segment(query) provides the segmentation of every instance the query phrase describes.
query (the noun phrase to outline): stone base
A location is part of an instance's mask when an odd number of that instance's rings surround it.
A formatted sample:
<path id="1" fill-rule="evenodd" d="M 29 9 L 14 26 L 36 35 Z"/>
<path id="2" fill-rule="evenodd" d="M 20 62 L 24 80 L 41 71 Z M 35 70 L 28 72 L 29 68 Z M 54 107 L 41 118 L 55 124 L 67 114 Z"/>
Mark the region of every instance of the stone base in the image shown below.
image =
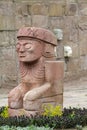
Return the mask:
<path id="1" fill-rule="evenodd" d="M 29 111 L 22 109 L 13 109 L 9 108 L 8 110 L 9 114 L 10 117 L 15 116 L 23 116 L 21 115 L 29 116 L 34 115 L 38 112 L 36 111 Z"/>

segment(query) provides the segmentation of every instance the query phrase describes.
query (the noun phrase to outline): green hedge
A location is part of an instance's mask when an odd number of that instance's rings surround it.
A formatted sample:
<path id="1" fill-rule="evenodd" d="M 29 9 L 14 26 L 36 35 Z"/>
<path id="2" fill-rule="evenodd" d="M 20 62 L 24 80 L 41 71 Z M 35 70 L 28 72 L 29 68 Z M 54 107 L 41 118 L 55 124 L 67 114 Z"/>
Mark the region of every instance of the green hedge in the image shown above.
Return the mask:
<path id="1" fill-rule="evenodd" d="M 38 115 L 38 114 L 34 116 L 31 115 L 31 117 L 22 116 L 16 117 L 18 116 L 10 117 L 6 117 L 0 116 L 0 122 L 0 126 L 5 125 L 12 126 L 14 126 L 19 127 L 17 126 L 24 127 L 33 125 L 37 127 L 37 126 L 40 127 L 48 127 L 57 129 L 59 128 L 63 129 L 61 128 L 76 128 L 77 125 L 81 126 L 84 127 L 82 126 L 87 126 L 87 110 L 86 108 L 80 109 L 82 108 L 68 108 L 70 109 L 64 108 L 63 112 L 61 113 L 64 113 L 60 116 L 56 115 L 58 116 L 50 116 Z M 0 107 L 0 115 L 1 115 L 2 112 L 3 114 L 4 108 L 3 106 L 1 109 Z"/>

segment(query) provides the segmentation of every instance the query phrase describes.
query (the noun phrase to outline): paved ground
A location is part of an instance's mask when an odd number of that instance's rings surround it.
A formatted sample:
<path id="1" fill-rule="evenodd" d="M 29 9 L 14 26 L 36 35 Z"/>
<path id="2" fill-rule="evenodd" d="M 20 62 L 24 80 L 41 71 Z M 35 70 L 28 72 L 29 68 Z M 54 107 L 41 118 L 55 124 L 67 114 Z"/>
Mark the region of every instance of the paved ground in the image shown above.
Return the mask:
<path id="1" fill-rule="evenodd" d="M 84 77 L 80 78 L 80 79 L 67 82 L 64 82 L 64 101 L 63 106 L 66 107 L 71 107 L 69 106 L 74 107 L 83 107 L 81 108 L 86 107 L 87 109 L 87 77 Z M 0 89 L 0 106 L 8 105 L 7 104 L 7 96 L 10 90 L 11 89 Z"/>
<path id="2" fill-rule="evenodd" d="M 64 105 L 63 103 L 64 107 L 69 107 L 70 106 L 75 107 L 79 107 L 83 108 L 83 107 L 87 108 L 87 77 L 83 77 L 77 80 L 75 80 L 68 82 L 64 83 Z"/>

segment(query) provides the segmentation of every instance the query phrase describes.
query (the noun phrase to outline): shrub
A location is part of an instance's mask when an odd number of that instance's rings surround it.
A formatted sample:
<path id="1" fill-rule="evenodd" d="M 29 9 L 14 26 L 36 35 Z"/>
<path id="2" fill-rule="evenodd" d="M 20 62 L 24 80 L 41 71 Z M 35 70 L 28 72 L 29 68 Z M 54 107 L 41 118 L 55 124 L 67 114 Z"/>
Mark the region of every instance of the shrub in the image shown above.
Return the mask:
<path id="1" fill-rule="evenodd" d="M 49 116 L 49 114 L 47 115 L 40 115 L 38 114 L 34 116 L 31 115 L 31 117 L 24 116 L 24 115 L 17 117 L 18 116 L 10 117 L 5 117 L 1 116 L 2 111 L 3 113 L 4 108 L 0 108 L 0 126 L 6 125 L 13 126 L 17 126 L 15 127 L 19 126 L 22 127 L 29 126 L 33 125 L 37 127 L 39 126 L 40 127 L 48 127 L 57 129 L 60 128 L 75 128 L 77 126 L 87 126 L 87 109 L 85 108 L 81 109 L 81 108 L 76 109 L 78 108 L 64 108 L 62 112 L 62 114 L 60 117 L 57 113 L 55 116 Z"/>
<path id="2" fill-rule="evenodd" d="M 9 117 L 8 108 L 8 106 L 4 106 L 6 107 L 2 107 L 0 112 L 0 116 L 4 118 L 5 118 Z"/>
<path id="3" fill-rule="evenodd" d="M 42 115 L 49 116 L 62 116 L 63 113 L 62 112 L 61 106 L 53 106 L 50 104 L 43 106 L 44 112 L 43 111 Z"/>

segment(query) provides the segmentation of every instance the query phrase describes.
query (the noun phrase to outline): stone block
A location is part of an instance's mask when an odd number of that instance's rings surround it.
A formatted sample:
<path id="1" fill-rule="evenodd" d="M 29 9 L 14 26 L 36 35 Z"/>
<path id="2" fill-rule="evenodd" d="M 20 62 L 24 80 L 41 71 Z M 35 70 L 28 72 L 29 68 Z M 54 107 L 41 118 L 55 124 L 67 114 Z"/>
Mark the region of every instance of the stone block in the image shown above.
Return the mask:
<path id="1" fill-rule="evenodd" d="M 60 105 L 62 106 L 63 102 L 63 84 L 64 70 L 64 62 L 62 61 L 54 61 L 56 62 L 52 61 L 54 62 L 51 61 L 47 61 L 45 65 L 46 69 L 46 77 L 47 79 L 46 80 L 51 82 L 54 81 L 53 85 L 52 83 L 52 88 L 48 90 L 50 91 L 45 92 L 40 99 L 42 100 L 43 104 L 49 104 L 50 103 L 54 105 Z M 53 68 L 54 66 L 54 70 Z M 56 101 L 56 104 L 55 103 Z"/>
<path id="2" fill-rule="evenodd" d="M 5 29 L 5 25 L 3 24 L 5 24 L 5 20 L 3 15 L 0 15 L 0 30 L 1 30 Z"/>
<path id="3" fill-rule="evenodd" d="M 10 47 L 8 46 L 13 45 L 14 47 L 14 45 L 16 42 L 15 38 L 16 40 L 15 33 L 14 31 L 7 32 L 9 31 L 2 31 L 4 32 L 0 32 L 0 39 L 1 43 L 0 41 L 0 47 Z"/>
<path id="4" fill-rule="evenodd" d="M 15 52 L 13 48 L 14 47 L 6 47 L 8 48 L 4 47 L 3 47 L 0 52 L 1 52 L 0 55 L 0 64 L 1 68 L 0 66 L 1 70 L 0 68 L 1 78 L 1 82 L 2 86 L 0 87 L 8 87 L 6 86 L 11 87 L 12 87 L 16 85 L 17 81 L 17 70 L 16 59 Z"/>
<path id="5" fill-rule="evenodd" d="M 80 58 L 81 70 L 87 70 L 87 55 L 85 56 L 81 56 Z"/>
<path id="6" fill-rule="evenodd" d="M 16 35 L 16 31 L 12 31 L 8 32 L 5 32 L 4 34 L 4 38 L 7 42 L 8 39 L 9 45 L 13 47 L 14 50 L 15 48 L 16 42 L 17 40 Z M 7 35 L 7 39 L 6 36 L 5 35 Z"/>
<path id="7" fill-rule="evenodd" d="M 79 3 L 79 13 L 84 16 L 87 16 L 87 3 Z"/>
<path id="8" fill-rule="evenodd" d="M 14 61 L 9 60 L 7 61 L 3 61 L 2 64 L 2 69 L 1 71 L 2 75 L 2 87 L 15 87 L 17 84 L 17 69 L 16 62 Z"/>
<path id="9" fill-rule="evenodd" d="M 77 44 L 73 45 L 72 46 L 72 57 L 75 58 L 79 58 L 79 45 Z"/>
<path id="10" fill-rule="evenodd" d="M 21 2 L 17 3 L 16 1 L 15 6 L 15 10 L 14 8 L 15 12 L 15 15 L 22 16 L 26 17 L 26 16 L 30 15 L 30 13 L 31 5 L 28 3 L 24 2 L 20 3 Z"/>
<path id="11" fill-rule="evenodd" d="M 14 11 L 15 9 L 15 28 L 18 29 L 22 27 L 23 26 L 31 26 L 31 20 L 30 11 L 31 5 L 26 3 L 27 2 L 22 2 L 21 5 L 19 1 L 18 4 L 16 1 L 15 7 Z"/>
<path id="12" fill-rule="evenodd" d="M 77 14 L 78 12 L 78 5 L 75 3 L 69 3 L 71 4 L 67 4 L 65 14 L 69 16 L 73 16 Z"/>
<path id="13" fill-rule="evenodd" d="M 77 0 L 66 0 L 67 3 L 77 3 L 79 1 Z"/>
<path id="14" fill-rule="evenodd" d="M 46 69 L 46 77 L 50 77 L 45 80 L 49 81 L 50 79 L 50 81 L 54 80 L 52 81 L 59 81 L 63 79 L 64 69 L 64 62 L 62 61 L 46 61 L 45 65 Z M 53 70 L 53 68 L 54 68 L 54 69 Z"/>
<path id="15" fill-rule="evenodd" d="M 3 2 L 2 1 L 3 8 L 2 6 L 3 11 L 3 15 L 5 15 L 9 17 L 10 15 L 11 17 L 14 16 L 14 12 L 15 4 L 14 5 L 13 1 L 9 1 L 11 0 Z"/>
<path id="16" fill-rule="evenodd" d="M 65 4 L 61 3 L 57 4 L 59 3 L 55 4 L 57 3 L 52 3 L 50 4 L 49 5 L 49 16 L 57 17 L 58 16 L 63 16 L 65 12 Z"/>
<path id="17" fill-rule="evenodd" d="M 2 43 L 3 41 L 3 32 L 0 32 L 0 50 L 3 45 Z"/>
<path id="18" fill-rule="evenodd" d="M 9 2 L 6 2 L 2 1 L 4 2 L 0 1 L 0 30 L 13 30 L 14 28 L 14 6 L 12 2 L 8 1 Z"/>
<path id="19" fill-rule="evenodd" d="M 87 16 L 84 16 L 82 15 L 78 17 L 78 26 L 81 31 L 86 31 L 87 29 Z"/>
<path id="20" fill-rule="evenodd" d="M 64 21 L 65 22 L 63 17 L 50 17 L 49 20 L 49 27 L 52 29 L 59 28 L 57 29 L 62 29 L 63 31 L 64 27 L 64 23 L 65 25 Z"/>
<path id="21" fill-rule="evenodd" d="M 16 56 L 15 47 L 11 46 L 9 47 L 3 47 L 1 51 L 2 57 L 4 62 L 5 61 L 8 60 L 6 61 L 13 60 L 14 61 L 16 57 L 15 54 Z"/>
<path id="22" fill-rule="evenodd" d="M 1 87 L 4 88 L 13 88 L 17 86 L 17 77 L 15 76 L 9 76 L 5 74 L 3 75 L 2 76 L 2 82 Z"/>
<path id="23" fill-rule="evenodd" d="M 78 3 L 87 3 L 87 0 L 78 0 Z"/>
<path id="24" fill-rule="evenodd" d="M 70 59 L 68 63 L 67 64 L 67 71 L 73 73 L 75 73 L 79 71 L 80 69 L 80 63 L 79 59 L 72 59 L 74 58 Z"/>
<path id="25" fill-rule="evenodd" d="M 78 17 L 76 16 L 67 16 L 67 19 L 65 16 L 64 21 L 64 27 L 63 31 L 64 39 L 63 37 L 64 43 L 74 42 L 72 43 L 77 43 L 78 41 L 78 29 L 77 31 L 78 25 Z"/>
<path id="26" fill-rule="evenodd" d="M 41 27 L 48 27 L 48 16 L 37 15 L 33 15 L 32 18 L 32 26 Z"/>
<path id="27" fill-rule="evenodd" d="M 19 29 L 24 26 L 31 26 L 31 16 L 28 15 L 27 17 L 20 16 L 16 16 L 15 19 L 15 28 L 18 29 Z"/>
<path id="28" fill-rule="evenodd" d="M 31 8 L 31 14 L 36 15 L 47 15 L 48 13 L 48 7 L 45 5 L 41 3 L 42 4 L 37 3 L 39 4 L 33 4 Z"/>
<path id="29" fill-rule="evenodd" d="M 25 4 L 21 7 L 22 11 L 21 9 L 22 12 L 21 12 L 23 16 L 28 16 L 29 12 L 28 8 L 29 10 L 28 6 L 29 8 L 29 6 Z"/>
<path id="30" fill-rule="evenodd" d="M 15 17 L 13 16 L 6 16 L 4 17 L 5 25 L 5 26 L 3 30 L 15 30 Z"/>
<path id="31" fill-rule="evenodd" d="M 22 7 L 23 5 L 19 3 L 15 3 L 15 14 L 16 16 L 21 15 L 22 15 L 23 11 L 22 12 Z"/>
<path id="32" fill-rule="evenodd" d="M 79 47 L 80 56 L 84 56 L 87 55 L 87 43 L 86 45 L 87 38 L 85 39 L 81 41 L 80 40 Z"/>
<path id="33" fill-rule="evenodd" d="M 4 73 L 10 76 L 11 75 L 15 75 L 15 73 L 17 73 L 16 65 L 15 61 L 3 61 L 2 73 L 4 74 Z"/>
<path id="34" fill-rule="evenodd" d="M 78 26 L 79 36 L 79 41 L 85 40 L 83 39 L 86 38 L 87 28 L 87 16 L 79 16 L 78 22 Z"/>
<path id="35" fill-rule="evenodd" d="M 87 43 L 86 45 L 87 38 L 87 34 L 86 36 L 87 32 L 87 16 L 83 16 L 79 17 L 78 25 L 79 37 L 78 36 L 79 40 L 79 51 L 81 56 L 84 55 L 86 55 L 87 53 Z"/>
<path id="36" fill-rule="evenodd" d="M 9 2 L 3 1 L 0 0 L 0 15 L 8 15 L 9 14 L 10 16 L 10 13 L 12 14 L 13 11 L 11 12 L 12 3 L 13 2 L 7 1 Z M 11 5 L 11 6 L 10 7 L 10 5 Z"/>
<path id="37" fill-rule="evenodd" d="M 10 16 L 2 15 L 4 16 L 0 15 L 0 30 L 14 30 L 14 16 Z"/>

